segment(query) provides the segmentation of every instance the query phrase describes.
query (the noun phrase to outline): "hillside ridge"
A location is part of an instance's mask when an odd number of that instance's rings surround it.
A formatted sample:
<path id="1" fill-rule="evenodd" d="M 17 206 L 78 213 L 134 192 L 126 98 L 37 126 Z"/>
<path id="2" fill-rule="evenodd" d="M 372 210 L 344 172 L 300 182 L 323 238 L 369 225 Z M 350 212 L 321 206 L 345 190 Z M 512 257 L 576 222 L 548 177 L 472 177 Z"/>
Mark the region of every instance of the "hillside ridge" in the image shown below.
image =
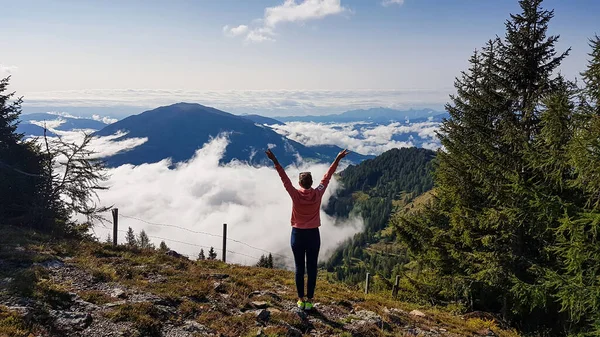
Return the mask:
<path id="1" fill-rule="evenodd" d="M 320 273 L 317 288 L 317 310 L 309 313 L 297 311 L 295 306 L 293 274 L 288 271 L 226 264 L 219 261 L 192 261 L 172 251 L 144 250 L 84 240 L 57 240 L 38 234 L 7 227 L 0 247 L 0 335 L 17 336 L 341 336 L 517 336 L 513 332 L 502 330 L 493 322 L 482 318 L 462 317 L 434 308 L 422 308 L 395 300 L 388 294 L 364 294 L 361 290 L 331 281 L 325 272 Z"/>

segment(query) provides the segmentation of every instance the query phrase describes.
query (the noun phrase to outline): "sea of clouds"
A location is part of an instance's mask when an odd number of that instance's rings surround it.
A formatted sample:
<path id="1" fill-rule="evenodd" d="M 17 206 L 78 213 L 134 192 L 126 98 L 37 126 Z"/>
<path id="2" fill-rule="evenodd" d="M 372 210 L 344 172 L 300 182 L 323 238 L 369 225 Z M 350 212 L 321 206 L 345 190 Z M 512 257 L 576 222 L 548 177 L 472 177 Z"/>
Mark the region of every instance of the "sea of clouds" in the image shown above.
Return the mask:
<path id="1" fill-rule="evenodd" d="M 253 265 L 263 253 L 271 252 L 279 263 L 291 267 L 293 262 L 290 246 L 290 219 L 292 203 L 273 167 L 256 167 L 240 162 L 233 162 L 225 165 L 219 164 L 228 143 L 227 137 L 222 135 L 213 139 L 198 150 L 193 158 L 169 170 L 171 163 L 167 158 L 161 162 L 137 166 L 125 165 L 107 171 L 109 179 L 102 184 L 110 189 L 98 192 L 100 205 L 119 207 L 119 229 L 126 230 L 129 226 L 137 233 L 144 229 L 156 246 L 163 238 L 171 249 L 195 259 L 202 247 L 207 254 L 208 247 L 214 247 L 221 258 L 222 224 L 228 223 L 228 237 L 236 241 L 228 241 L 228 262 Z M 322 225 L 321 230 L 322 242 L 320 258 L 324 261 L 338 244 L 363 229 L 362 219 L 352 218 L 340 221 L 321 212 Z M 115 141 L 116 136 L 96 138 L 90 146 L 102 156 L 126 150 L 143 143 L 147 139 L 131 139 L 124 142 Z M 322 164 L 299 164 L 285 169 L 295 185 L 299 172 L 310 170 L 317 178 L 325 173 L 329 166 Z M 95 224 L 94 233 L 102 242 L 113 230 L 110 222 Z M 323 199 L 323 205 L 341 187 L 334 177 Z M 82 138 L 82 132 L 57 132 L 66 140 L 76 142 Z M 118 242 L 124 242 L 124 233 L 119 231 Z M 106 213 L 106 218 L 110 220 L 112 215 Z M 199 234 L 191 231 L 208 233 Z"/>
<path id="2" fill-rule="evenodd" d="M 384 90 L 186 90 L 152 89 L 110 89 L 33 92 L 25 93 L 24 111 L 29 112 L 36 112 L 56 109 L 73 113 L 91 115 L 103 111 L 112 116 L 120 118 L 130 114 L 139 113 L 159 106 L 182 102 L 197 102 L 204 105 L 216 107 L 222 110 L 237 114 L 258 114 L 266 116 L 285 116 L 296 115 L 341 113 L 348 110 L 363 109 L 382 106 L 395 109 L 424 108 L 441 109 L 453 90 L 449 88 L 441 90 L 417 89 Z"/>
<path id="3" fill-rule="evenodd" d="M 351 123 L 325 123 L 303 122 L 289 122 L 282 125 L 271 125 L 270 127 L 280 134 L 307 146 L 326 145 L 336 145 L 366 155 L 378 155 L 390 149 L 416 146 L 434 150 L 438 149 L 441 145 L 436 135 L 440 122 L 402 123 L 396 122 L 385 125 L 377 125 L 365 122 Z M 406 134 L 412 134 L 407 140 L 399 140 L 393 139 Z"/>
<path id="4" fill-rule="evenodd" d="M 202 247 L 206 253 L 213 246 L 221 258 L 222 225 L 227 222 L 229 239 L 228 244 L 228 262 L 253 265 L 261 255 L 271 251 L 279 263 L 288 267 L 293 266 L 290 246 L 290 219 L 292 203 L 273 167 L 257 167 L 236 161 L 224 165 L 219 163 L 225 152 L 229 141 L 226 135 L 219 135 L 200 148 L 190 160 L 176 165 L 173 170 L 169 159 L 139 166 L 125 165 L 107 170 L 108 180 L 102 184 L 110 189 L 98 192 L 99 205 L 119 207 L 119 229 L 125 231 L 129 226 L 137 233 L 144 229 L 156 246 L 164 239 L 169 247 L 192 258 L 197 256 Z M 413 146 L 417 145 L 433 149 L 440 148 L 435 133 L 440 123 L 435 122 L 374 124 L 365 122 L 355 123 L 324 123 L 290 122 L 283 125 L 270 125 L 278 133 L 308 146 L 319 145 L 336 145 L 364 154 L 377 155 L 392 148 Z M 339 219 L 333 218 L 321 211 L 322 237 L 321 260 L 325 260 L 340 243 L 362 230 L 363 224 L 361 218 Z M 107 137 L 95 137 L 90 145 L 98 157 L 104 157 L 134 148 L 146 142 L 148 138 L 117 139 L 124 134 L 120 133 Z M 285 169 L 295 185 L 299 171 L 311 171 L 316 178 L 328 171 L 328 164 L 306 164 L 301 161 Z M 68 142 L 80 142 L 84 132 L 93 130 L 60 131 L 53 129 L 63 122 L 59 118 L 55 121 L 45 121 L 45 125 Z M 112 224 L 108 221 L 94 225 L 94 234 L 103 241 L 112 234 Z M 334 177 L 323 199 L 324 206 L 341 186 Z M 411 136 L 405 141 L 393 140 L 409 132 Z M 119 242 L 124 242 L 124 233 L 119 231 Z M 105 213 L 106 220 L 111 220 L 111 214 Z M 344 162 L 337 172 L 344 168 Z"/>

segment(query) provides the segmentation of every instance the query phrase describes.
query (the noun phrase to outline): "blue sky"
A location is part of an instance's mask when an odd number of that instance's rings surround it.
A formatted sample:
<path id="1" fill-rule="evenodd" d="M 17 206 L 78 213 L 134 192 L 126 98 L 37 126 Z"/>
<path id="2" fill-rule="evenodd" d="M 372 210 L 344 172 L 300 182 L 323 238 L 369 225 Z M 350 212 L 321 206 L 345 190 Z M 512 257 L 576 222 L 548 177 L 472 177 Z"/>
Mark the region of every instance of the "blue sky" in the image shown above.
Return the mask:
<path id="1" fill-rule="evenodd" d="M 168 93 L 177 90 L 198 96 L 207 91 L 230 92 L 217 102 L 224 104 L 236 98 L 233 92 L 263 91 L 342 91 L 350 92 L 358 90 L 374 90 L 378 92 L 422 90 L 431 94 L 419 96 L 404 93 L 397 98 L 373 99 L 372 104 L 399 107 L 420 106 L 441 107 L 452 87 L 454 77 L 467 67 L 467 60 L 473 51 L 497 34 L 504 35 L 504 22 L 510 13 L 519 11 L 517 1 L 451 0 L 405 0 L 401 3 L 384 5 L 382 0 L 282 0 L 111 1 L 30 0 L 10 1 L 0 0 L 0 40 L 3 46 L 0 50 L 0 72 L 13 74 L 12 87 L 36 104 L 81 106 L 124 105 L 149 106 L 159 102 L 151 91 L 161 89 L 161 98 L 167 100 Z M 600 12 L 600 2 L 593 0 L 546 0 L 543 7 L 555 9 L 555 18 L 551 24 L 551 33 L 561 35 L 558 50 L 573 47 L 571 55 L 563 64 L 562 72 L 573 78 L 585 65 L 588 38 L 600 32 L 600 22 L 595 15 Z M 128 89 L 136 94 L 125 98 Z M 244 105 L 231 102 L 228 107 Z M 311 110 L 304 106 L 299 112 Z M 370 103 L 362 98 L 363 106 Z"/>

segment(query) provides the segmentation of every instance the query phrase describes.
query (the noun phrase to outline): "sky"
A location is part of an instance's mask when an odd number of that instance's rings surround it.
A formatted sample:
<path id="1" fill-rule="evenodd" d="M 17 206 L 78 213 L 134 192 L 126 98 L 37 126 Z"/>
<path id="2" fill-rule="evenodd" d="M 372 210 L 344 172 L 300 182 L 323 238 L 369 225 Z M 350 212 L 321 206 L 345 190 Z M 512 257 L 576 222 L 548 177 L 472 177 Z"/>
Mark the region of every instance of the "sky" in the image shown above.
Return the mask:
<path id="1" fill-rule="evenodd" d="M 425 107 L 441 109 L 453 90 L 453 80 L 467 65 L 468 57 L 488 39 L 504 34 L 504 22 L 510 13 L 519 11 L 517 1 L 429 0 L 176 0 L 170 1 L 0 0 L 0 42 L 0 75 L 12 74 L 11 88 L 25 97 L 25 112 L 39 112 L 45 109 L 124 115 L 183 100 L 211 105 L 237 113 L 258 113 L 280 115 L 341 112 L 345 109 L 384 106 L 400 108 Z M 595 15 L 600 12 L 600 2 L 593 0 L 546 0 L 543 7 L 556 9 L 550 33 L 562 35 L 557 49 L 572 47 L 571 57 L 564 61 L 561 71 L 569 77 L 574 78 L 586 65 L 587 39 L 600 32 L 600 22 Z"/>

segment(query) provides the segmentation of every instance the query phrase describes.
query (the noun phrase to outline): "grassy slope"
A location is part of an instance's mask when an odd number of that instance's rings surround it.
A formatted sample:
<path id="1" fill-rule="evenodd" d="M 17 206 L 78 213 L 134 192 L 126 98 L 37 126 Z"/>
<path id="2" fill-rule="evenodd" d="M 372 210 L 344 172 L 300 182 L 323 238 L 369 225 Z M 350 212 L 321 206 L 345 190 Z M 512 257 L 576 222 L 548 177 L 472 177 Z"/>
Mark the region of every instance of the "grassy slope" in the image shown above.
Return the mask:
<path id="1" fill-rule="evenodd" d="M 268 302 L 271 318 L 269 323 L 262 328 L 265 335 L 275 336 L 286 335 L 290 325 L 306 333 L 310 326 L 322 336 L 385 336 L 406 335 L 409 327 L 418 327 L 426 331 L 433 328 L 445 335 L 478 336 L 490 328 L 499 336 L 517 336 L 514 332 L 500 330 L 493 322 L 477 318 L 466 319 L 435 308 L 420 307 L 427 317 L 417 317 L 407 314 L 417 306 L 395 300 L 387 293 L 365 295 L 362 291 L 329 281 L 325 273 L 321 273 L 317 286 L 318 311 L 306 317 L 294 313 L 295 294 L 293 273 L 288 271 L 231 265 L 216 261 L 191 261 L 185 258 L 176 258 L 157 251 L 140 251 L 89 242 L 57 242 L 47 237 L 10 228 L 2 228 L 3 234 L 0 238 L 0 319 L 0 336 L 28 336 L 30 332 L 36 335 L 47 333 L 44 311 L 67 307 L 72 299 L 70 293 L 103 308 L 93 315 L 112 322 L 125 322 L 143 335 L 159 335 L 164 325 L 177 326 L 188 320 L 196 321 L 218 335 L 227 336 L 255 336 L 257 331 L 256 314 L 250 310 L 252 301 L 261 300 Z M 35 315 L 38 319 L 27 319 L 1 305 L 16 297 L 31 298 L 43 305 Z M 352 324 L 355 314 L 361 310 L 376 312 L 390 326 L 383 329 L 374 325 L 357 326 Z M 125 301 L 111 297 L 100 285 L 121 287 L 131 294 Z M 64 261 L 65 265 L 51 270 L 42 266 L 48 261 Z M 134 301 L 134 294 L 156 297 L 161 301 Z M 160 310 L 165 304 L 174 309 L 166 314 Z M 106 307 L 109 302 L 116 302 L 114 306 Z M 223 279 L 219 278 L 223 274 L 228 276 Z M 80 279 L 72 275 L 83 275 Z"/>

